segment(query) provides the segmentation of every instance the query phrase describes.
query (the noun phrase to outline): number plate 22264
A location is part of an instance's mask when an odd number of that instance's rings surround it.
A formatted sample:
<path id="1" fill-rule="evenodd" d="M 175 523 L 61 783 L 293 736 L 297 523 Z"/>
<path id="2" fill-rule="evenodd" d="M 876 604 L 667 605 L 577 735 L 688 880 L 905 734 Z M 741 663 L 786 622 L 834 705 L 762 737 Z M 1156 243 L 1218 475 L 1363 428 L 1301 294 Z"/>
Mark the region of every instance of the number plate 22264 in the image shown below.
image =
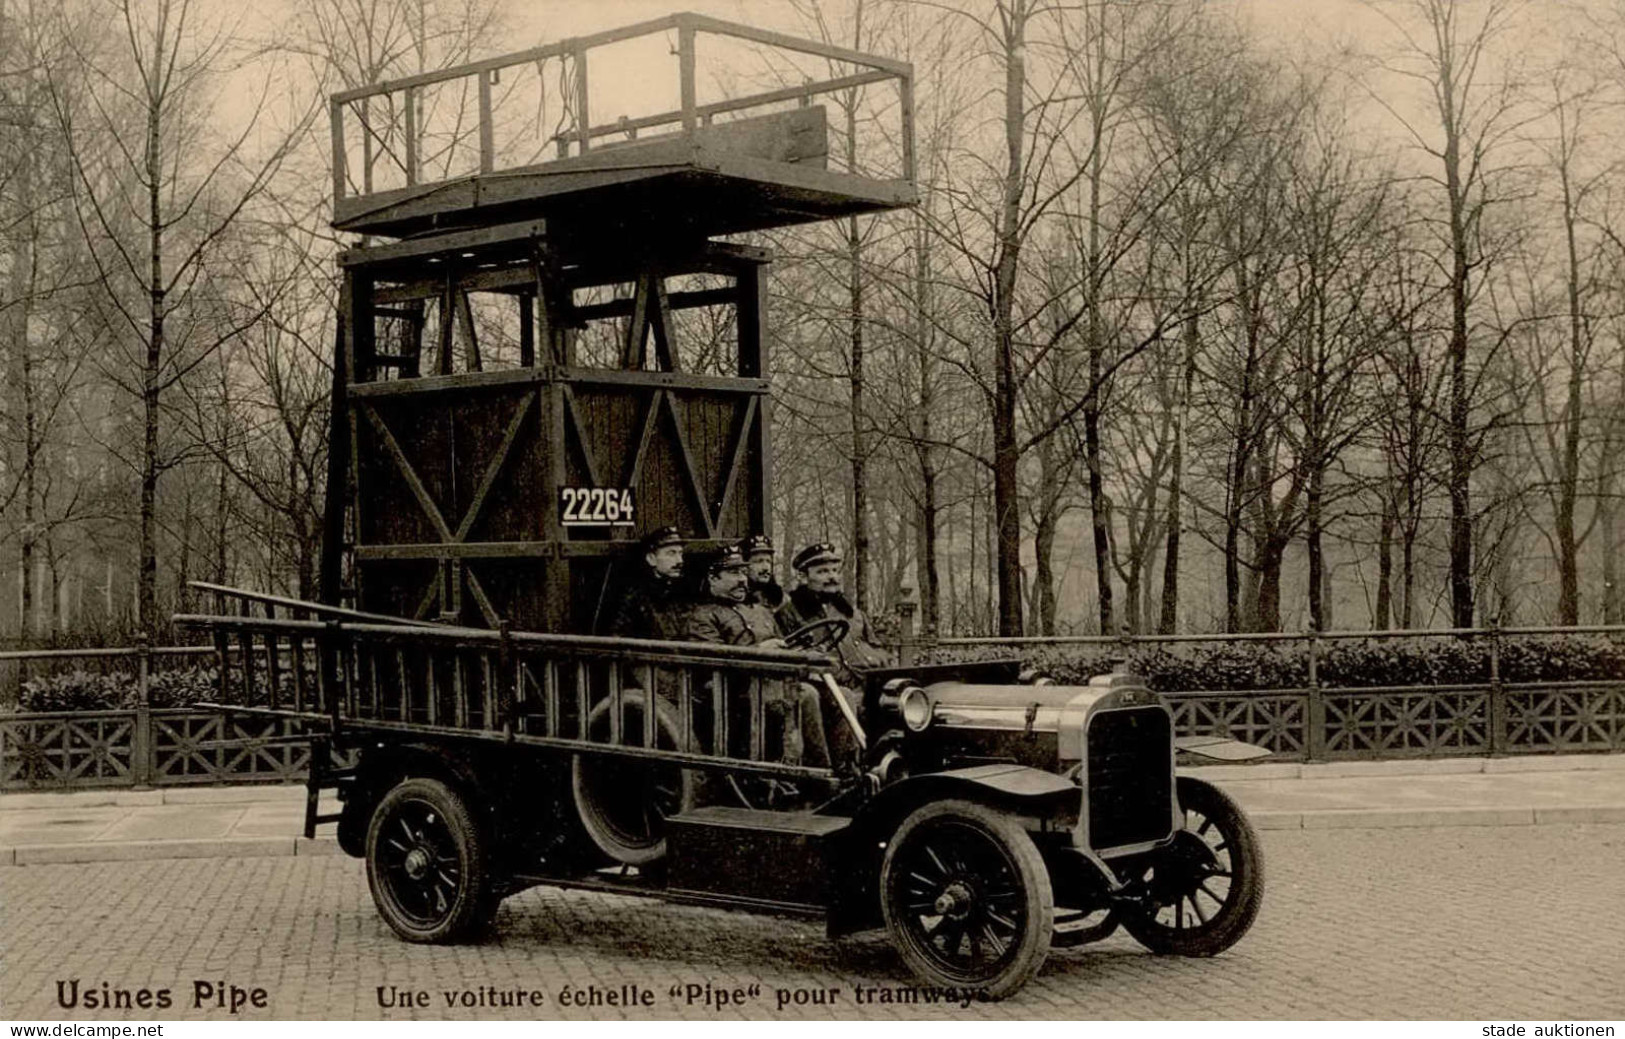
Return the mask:
<path id="1" fill-rule="evenodd" d="M 606 527 L 635 525 L 635 504 L 633 488 L 627 487 L 567 487 L 559 488 L 558 510 L 561 525 L 568 527 Z"/>

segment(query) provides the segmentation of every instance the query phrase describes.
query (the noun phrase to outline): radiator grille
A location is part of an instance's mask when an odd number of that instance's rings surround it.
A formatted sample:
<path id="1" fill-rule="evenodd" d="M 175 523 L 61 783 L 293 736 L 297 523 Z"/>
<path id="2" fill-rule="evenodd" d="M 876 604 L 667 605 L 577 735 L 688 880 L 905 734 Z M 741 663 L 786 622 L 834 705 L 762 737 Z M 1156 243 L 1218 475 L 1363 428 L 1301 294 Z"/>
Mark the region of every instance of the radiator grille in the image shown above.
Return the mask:
<path id="1" fill-rule="evenodd" d="M 1087 734 L 1087 789 L 1090 846 L 1098 850 L 1166 838 L 1171 828 L 1172 741 L 1168 713 L 1160 708 L 1146 707 L 1104 711 L 1090 721 Z"/>

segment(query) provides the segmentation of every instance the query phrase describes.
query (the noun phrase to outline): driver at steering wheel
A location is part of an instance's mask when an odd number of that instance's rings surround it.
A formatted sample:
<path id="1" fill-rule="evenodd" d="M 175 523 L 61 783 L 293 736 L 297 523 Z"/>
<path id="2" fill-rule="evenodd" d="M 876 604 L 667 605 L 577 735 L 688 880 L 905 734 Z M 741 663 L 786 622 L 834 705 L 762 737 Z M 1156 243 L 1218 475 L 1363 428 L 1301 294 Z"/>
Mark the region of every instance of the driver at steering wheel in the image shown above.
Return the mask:
<path id="1" fill-rule="evenodd" d="M 867 616 L 843 594 L 841 572 L 842 556 L 832 542 L 818 542 L 802 548 L 792 559 L 793 566 L 800 576 L 802 582 L 789 593 L 777 611 L 781 629 L 788 632 L 821 620 L 838 618 L 845 621 L 848 627 L 847 636 L 834 646 L 847 672 L 837 675 L 843 685 L 857 684 L 851 670 L 887 666 L 890 656 L 877 645 L 878 641 Z"/>

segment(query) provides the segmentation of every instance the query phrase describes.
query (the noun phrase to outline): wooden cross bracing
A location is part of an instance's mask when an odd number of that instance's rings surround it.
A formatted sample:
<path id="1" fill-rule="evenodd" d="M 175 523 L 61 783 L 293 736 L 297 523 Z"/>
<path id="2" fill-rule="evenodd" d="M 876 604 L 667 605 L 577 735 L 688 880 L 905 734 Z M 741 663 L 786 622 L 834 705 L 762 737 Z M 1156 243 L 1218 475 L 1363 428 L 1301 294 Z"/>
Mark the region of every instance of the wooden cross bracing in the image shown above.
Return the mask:
<path id="1" fill-rule="evenodd" d="M 679 369 L 670 317 L 671 306 L 664 285 L 664 276 L 654 272 L 641 273 L 635 283 L 631 317 L 623 343 L 622 367 L 626 369 L 645 369 L 647 365 L 647 346 L 652 333 L 659 370 L 674 372 Z"/>
<path id="2" fill-rule="evenodd" d="M 726 466 L 721 489 L 714 499 L 709 495 L 701 480 L 676 403 L 675 391 L 657 387 L 652 390 L 642 411 L 637 440 L 620 475 L 620 485 L 636 490 L 642 482 L 646 459 L 664 418 L 671 438 L 670 443 L 682 476 L 683 489 L 703 527 L 695 533 L 708 540 L 720 537 L 724 518 L 732 501 L 759 412 L 759 400 L 755 395 L 747 396 L 743 411 L 736 420 L 729 446 L 720 461 Z M 593 486 L 603 486 L 604 473 L 597 462 L 573 389 L 566 386 L 564 392 L 567 439 L 575 445 L 586 475 Z"/>
<path id="3" fill-rule="evenodd" d="M 332 483 L 347 484 L 344 509 L 329 508 L 324 551 L 322 588 L 404 617 L 462 617 L 464 605 L 487 626 L 518 619 L 549 631 L 577 630 L 589 614 L 587 585 L 640 533 L 655 525 L 678 523 L 693 537 L 714 541 L 764 529 L 769 470 L 767 387 L 761 329 L 765 251 L 735 244 L 693 241 L 652 243 L 647 253 L 561 246 L 533 222 L 362 247 L 345 254 L 334 396 L 340 471 Z M 714 306 L 736 307 L 737 368 L 729 374 L 684 371 L 675 340 L 675 311 Z M 586 530 L 562 522 L 560 491 L 569 487 L 638 489 L 638 525 Z M 471 291 L 506 296 L 518 309 L 518 368 L 489 367 L 469 303 Z M 589 321 L 619 321 L 610 357 L 585 363 L 576 356 L 577 331 Z M 721 276 L 730 284 L 667 291 L 668 279 L 698 274 Z M 575 291 L 622 285 L 619 298 L 576 304 Z M 466 489 L 474 485 L 450 498 L 438 489 L 445 480 Z M 351 559 L 352 585 L 344 587 L 342 558 Z M 511 561 L 489 572 L 477 561 Z"/>
<path id="4" fill-rule="evenodd" d="M 535 393 L 526 393 L 521 398 L 505 429 L 502 440 L 488 462 L 480 481 L 456 529 L 451 529 L 441 511 L 393 434 L 374 408 L 363 400 L 358 407 L 377 434 L 381 443 L 443 544 L 463 544 L 481 513 L 533 406 Z M 414 618 L 423 620 L 434 601 L 440 601 L 443 615 L 454 616 L 461 611 L 460 592 L 465 581 L 487 624 L 494 627 L 500 623 L 501 617 L 477 578 L 460 559 L 446 558 L 441 560 L 427 590 L 419 602 Z"/>

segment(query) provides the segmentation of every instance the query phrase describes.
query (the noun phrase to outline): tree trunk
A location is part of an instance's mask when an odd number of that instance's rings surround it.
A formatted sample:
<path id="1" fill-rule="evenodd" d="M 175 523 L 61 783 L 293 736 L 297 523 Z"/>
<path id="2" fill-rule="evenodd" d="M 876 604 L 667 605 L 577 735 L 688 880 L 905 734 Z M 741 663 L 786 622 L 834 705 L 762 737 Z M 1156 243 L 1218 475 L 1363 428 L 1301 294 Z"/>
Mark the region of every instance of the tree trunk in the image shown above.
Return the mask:
<path id="1" fill-rule="evenodd" d="M 222 462 L 217 467 L 217 476 L 214 518 L 215 531 L 214 546 L 215 552 L 213 581 L 217 584 L 228 584 L 228 482 L 227 466 Z"/>
<path id="2" fill-rule="evenodd" d="M 190 612 L 189 587 L 192 545 L 191 532 L 194 520 L 192 487 L 190 481 L 186 481 L 183 500 L 182 519 L 179 533 L 180 549 L 175 571 L 175 602 L 181 612 Z"/>
<path id="3" fill-rule="evenodd" d="M 1057 604 L 1053 566 L 1053 555 L 1057 532 L 1057 511 L 1054 491 L 1054 452 L 1047 441 L 1040 449 L 1040 456 L 1043 487 L 1041 491 L 1042 505 L 1035 523 L 1035 569 L 1033 595 L 1033 613 L 1037 634 L 1047 636 L 1056 634 L 1056 612 Z"/>
<path id="4" fill-rule="evenodd" d="M 1254 438 L 1254 377 L 1256 372 L 1259 330 L 1250 296 L 1245 261 L 1238 264 L 1239 298 L 1244 309 L 1246 344 L 1246 354 L 1238 403 L 1233 449 L 1226 499 L 1225 528 L 1225 564 L 1226 630 L 1233 633 L 1243 630 L 1242 580 L 1240 554 L 1240 537 L 1243 520 L 1243 510 L 1249 486 Z"/>
<path id="5" fill-rule="evenodd" d="M 1020 547 L 1021 541 L 1021 511 L 1017 430 L 1017 396 L 1013 310 L 1022 239 L 1020 208 L 1025 186 L 1023 156 L 1025 105 L 1025 42 L 1026 0 L 1016 0 L 1007 13 L 1005 47 L 1005 122 L 1006 163 L 994 287 L 995 390 L 992 408 L 994 507 L 997 546 L 998 628 L 1001 636 L 1015 637 L 1023 635 Z"/>
<path id="6" fill-rule="evenodd" d="M 1199 303 L 1188 256 L 1185 262 L 1185 296 L 1188 308 L 1183 325 L 1183 336 L 1185 351 L 1179 402 L 1174 420 L 1174 439 L 1166 525 L 1167 529 L 1159 634 L 1175 634 L 1178 628 L 1180 546 L 1182 522 L 1181 517 L 1185 463 L 1185 449 L 1195 365 L 1199 342 Z"/>
<path id="7" fill-rule="evenodd" d="M 1570 325 L 1570 348 L 1567 402 L 1564 414 L 1564 438 L 1562 458 L 1557 468 L 1560 482 L 1556 513 L 1556 530 L 1559 546 L 1559 625 L 1573 626 L 1579 624 L 1580 602 L 1575 515 L 1580 473 L 1580 437 L 1584 403 L 1583 388 L 1586 371 L 1586 343 L 1579 284 L 1580 270 L 1576 241 L 1576 215 L 1571 193 L 1567 156 L 1559 168 L 1563 196 L 1568 268 L 1566 277 Z"/>
<path id="8" fill-rule="evenodd" d="M 1396 522 L 1395 490 L 1392 485 L 1393 473 L 1391 464 L 1388 473 L 1388 481 L 1383 485 L 1378 547 L 1378 580 L 1373 625 L 1376 630 L 1385 630 L 1391 626 L 1392 612 L 1392 596 L 1393 544 Z"/>
<path id="9" fill-rule="evenodd" d="M 1101 185 L 1107 103 L 1097 79 L 1090 103 L 1092 136 L 1088 178 L 1088 232 L 1084 276 L 1089 383 L 1082 413 L 1083 419 L 1100 634 L 1116 634 L 1111 574 L 1112 568 L 1110 503 L 1103 490 L 1102 446 L 1100 429 L 1102 402 L 1106 399 L 1105 368 L 1106 345 L 1100 311 L 1102 286 L 1101 231 Z M 1105 63 L 1105 32 L 1095 32 L 1095 59 L 1097 74 L 1102 74 Z"/>
<path id="10" fill-rule="evenodd" d="M 24 218 L 17 228 L 11 254 L 8 299 L 11 322 L 9 349 L 13 362 L 12 378 L 21 398 L 18 402 L 23 419 L 22 487 L 21 492 L 23 517 L 19 540 L 20 589 L 18 629 L 26 645 L 36 629 L 34 591 L 36 582 L 34 559 L 36 538 L 37 476 L 40 443 L 36 428 L 38 419 L 34 397 L 32 344 L 29 339 L 33 297 L 37 288 L 36 228 L 33 210 L 33 151 L 22 141 L 14 176 L 18 209 Z M 21 110 L 26 114 L 32 110 L 31 91 L 25 84 Z M 24 83 L 32 84 L 31 75 Z"/>
<path id="11" fill-rule="evenodd" d="M 40 444 L 36 426 L 38 420 L 34 396 L 31 344 L 29 338 L 30 301 L 35 286 L 26 285 L 17 302 L 17 333 L 14 343 L 18 364 L 24 416 L 23 499 L 23 524 L 20 541 L 21 590 L 19 629 L 25 640 L 32 638 L 37 628 L 35 613 L 35 589 L 37 582 L 35 559 L 36 540 L 38 535 L 37 516 L 37 479 L 39 467 Z"/>
<path id="12" fill-rule="evenodd" d="M 1603 623 L 1609 625 L 1620 624 L 1625 612 L 1621 608 L 1625 598 L 1621 593 L 1618 557 L 1619 547 L 1617 525 L 1617 510 L 1610 501 L 1599 501 L 1599 535 L 1602 539 Z"/>
<path id="13" fill-rule="evenodd" d="M 1263 632 L 1277 632 L 1281 630 L 1281 583 L 1283 556 L 1288 543 L 1279 537 L 1270 537 L 1260 545 L 1259 551 L 1256 600 L 1252 630 Z"/>
<path id="14" fill-rule="evenodd" d="M 1473 538 L 1471 504 L 1471 480 L 1476 461 L 1470 438 L 1470 394 L 1468 372 L 1468 308 L 1470 296 L 1470 249 L 1466 189 L 1461 180 L 1461 130 L 1456 126 L 1453 106 L 1457 98 L 1448 61 L 1442 67 L 1441 96 L 1451 101 L 1442 107 L 1445 136 L 1444 161 L 1448 196 L 1451 249 L 1450 297 L 1451 327 L 1449 340 L 1450 392 L 1448 440 L 1449 460 L 1448 488 L 1450 503 L 1449 572 L 1453 627 L 1472 628 L 1474 615 L 1473 562 Z"/>
<path id="15" fill-rule="evenodd" d="M 1414 627 L 1415 545 L 1417 538 L 1417 523 L 1413 520 L 1405 526 L 1401 550 L 1401 580 L 1402 602 L 1400 624 L 1401 630 L 1409 630 Z"/>
<path id="16" fill-rule="evenodd" d="M 1322 524 L 1323 472 L 1316 464 L 1308 475 L 1308 483 L 1305 502 L 1306 543 L 1308 562 L 1308 584 L 1310 623 L 1315 630 L 1326 630 L 1326 609 L 1323 596 L 1325 579 L 1322 537 L 1323 533 Z"/>
<path id="17" fill-rule="evenodd" d="M 862 267 L 862 242 L 859 232 L 858 217 L 847 219 L 847 244 L 849 271 L 849 310 L 852 461 L 853 580 L 852 591 L 854 601 L 860 609 L 868 609 L 869 560 L 870 540 L 867 512 L 867 449 L 864 425 L 864 289 Z M 847 160 L 849 170 L 855 167 L 855 106 L 847 106 Z M 863 7 L 857 8 L 860 21 Z"/>
<path id="18" fill-rule="evenodd" d="M 149 639 L 156 634 L 156 499 L 160 468 L 158 435 L 160 380 L 164 345 L 165 299 L 163 258 L 164 230 L 160 191 L 164 175 L 161 163 L 161 110 L 155 100 L 148 100 L 145 165 L 148 193 L 147 231 L 150 254 L 149 289 L 149 336 L 143 373 L 143 437 L 137 607 L 137 626 Z M 166 26 L 160 17 L 151 67 L 160 71 L 165 65 Z M 157 85 L 149 85 L 149 93 L 155 92 Z"/>

